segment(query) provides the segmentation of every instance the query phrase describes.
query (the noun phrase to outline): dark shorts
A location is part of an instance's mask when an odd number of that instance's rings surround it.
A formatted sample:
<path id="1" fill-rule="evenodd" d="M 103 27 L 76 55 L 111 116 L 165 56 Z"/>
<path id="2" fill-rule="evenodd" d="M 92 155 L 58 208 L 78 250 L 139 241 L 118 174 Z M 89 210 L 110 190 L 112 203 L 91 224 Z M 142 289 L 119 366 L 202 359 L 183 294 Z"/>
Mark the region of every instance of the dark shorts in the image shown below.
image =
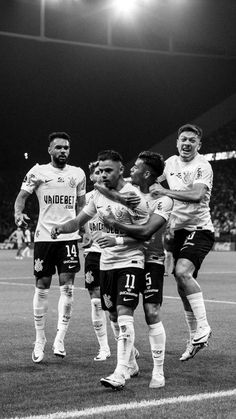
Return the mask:
<path id="1" fill-rule="evenodd" d="M 141 284 L 143 281 L 144 270 L 140 268 L 127 267 L 127 268 L 116 269 L 107 271 L 100 271 L 100 282 L 101 294 L 102 306 L 103 310 L 107 310 L 113 313 L 116 309 L 117 305 L 121 305 L 133 308 L 134 310 L 137 306 L 139 301 L 139 295 Z"/>
<path id="2" fill-rule="evenodd" d="M 201 265 L 204 259 L 211 249 L 214 243 L 214 233 L 208 230 L 196 230 L 192 232 L 183 229 L 175 231 L 174 238 L 173 254 L 174 260 L 176 265 L 178 259 L 182 258 L 190 260 L 195 266 L 195 270 L 193 276 L 196 278 Z"/>
<path id="3" fill-rule="evenodd" d="M 101 254 L 98 252 L 90 252 L 86 254 L 85 255 L 85 262 L 84 266 L 85 280 L 85 288 L 89 290 L 91 290 L 95 288 L 96 287 L 100 287 L 100 258 Z"/>
<path id="4" fill-rule="evenodd" d="M 77 240 L 73 240 L 69 241 L 47 242 L 35 242 L 34 247 L 34 274 L 36 278 L 49 277 L 56 273 L 56 267 L 58 274 L 63 273 L 75 273 L 79 271 L 80 267 L 79 254 Z"/>
<path id="5" fill-rule="evenodd" d="M 164 273 L 165 269 L 163 265 L 155 263 L 145 263 L 145 270 L 144 268 L 145 277 L 141 287 L 141 292 L 143 295 L 143 304 L 147 303 L 158 304 L 162 305 L 163 295 L 163 291 Z"/>

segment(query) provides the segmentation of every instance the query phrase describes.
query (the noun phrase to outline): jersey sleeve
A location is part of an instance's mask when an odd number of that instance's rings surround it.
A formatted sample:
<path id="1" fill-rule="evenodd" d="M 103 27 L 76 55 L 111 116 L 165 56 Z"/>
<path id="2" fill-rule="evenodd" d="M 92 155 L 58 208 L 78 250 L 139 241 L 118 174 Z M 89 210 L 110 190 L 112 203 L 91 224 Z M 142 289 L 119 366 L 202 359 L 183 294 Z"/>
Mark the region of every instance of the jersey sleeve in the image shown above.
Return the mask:
<path id="1" fill-rule="evenodd" d="M 158 198 L 156 201 L 155 210 L 154 208 L 154 213 L 161 216 L 162 217 L 167 221 L 168 221 L 173 207 L 173 200 L 170 198 L 166 196 L 165 196 Z"/>
<path id="2" fill-rule="evenodd" d="M 133 210 L 130 209 L 128 210 L 131 216 L 131 219 L 133 223 L 139 225 L 146 224 L 149 218 L 149 215 L 148 208 L 146 200 L 142 197 L 141 196 L 141 200 L 138 206 Z"/>
<path id="3" fill-rule="evenodd" d="M 86 204 L 83 208 L 82 211 L 84 211 L 88 216 L 93 217 L 96 215 L 97 211 L 94 200 L 94 194 L 91 194 Z"/>
<path id="4" fill-rule="evenodd" d="M 211 167 L 209 163 L 207 161 L 207 163 L 199 165 L 196 170 L 195 177 L 193 182 L 194 184 L 198 183 L 202 183 L 204 184 L 210 189 L 212 188 L 213 178 L 213 172 Z"/>
<path id="5" fill-rule="evenodd" d="M 22 189 L 32 194 L 42 181 L 40 178 L 38 169 L 39 167 L 39 165 L 37 163 L 36 165 L 32 167 L 26 175 L 22 183 L 21 188 Z"/>
<path id="6" fill-rule="evenodd" d="M 79 177 L 79 182 L 77 186 L 77 195 L 78 197 L 83 196 L 86 194 L 86 177 L 84 172 L 81 168 L 80 170 Z"/>

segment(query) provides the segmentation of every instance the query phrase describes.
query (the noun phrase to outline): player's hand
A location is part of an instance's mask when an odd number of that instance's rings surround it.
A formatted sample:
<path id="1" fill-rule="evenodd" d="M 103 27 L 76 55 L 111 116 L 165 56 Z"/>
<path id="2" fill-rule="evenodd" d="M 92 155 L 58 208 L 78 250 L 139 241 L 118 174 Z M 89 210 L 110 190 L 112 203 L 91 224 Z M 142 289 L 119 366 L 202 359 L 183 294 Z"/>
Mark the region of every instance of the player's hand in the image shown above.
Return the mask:
<path id="1" fill-rule="evenodd" d="M 22 227 L 26 228 L 28 226 L 28 222 L 30 219 L 27 214 L 23 213 L 17 213 L 19 214 L 15 214 L 15 223 L 17 226 L 18 227 Z"/>
<path id="2" fill-rule="evenodd" d="M 149 187 L 149 191 L 152 197 L 157 198 L 162 196 L 166 194 L 166 189 L 163 187 L 158 183 L 155 183 Z"/>
<path id="3" fill-rule="evenodd" d="M 121 197 L 120 202 L 124 204 L 126 206 L 132 209 L 135 209 L 139 204 L 141 200 L 141 197 L 134 192 L 132 191 L 129 192 L 125 194 L 122 194 Z"/>
<path id="4" fill-rule="evenodd" d="M 53 239 L 57 239 L 58 236 L 62 233 L 62 229 L 60 225 L 57 225 L 53 227 L 51 231 L 51 238 Z"/>
<path id="5" fill-rule="evenodd" d="M 88 233 L 84 233 L 83 236 L 83 240 L 81 244 L 81 248 L 85 249 L 91 247 L 93 241 L 91 236 L 92 235 Z"/>
<path id="6" fill-rule="evenodd" d="M 98 243 L 101 248 L 112 247 L 116 245 L 117 244 L 116 241 L 115 237 L 111 237 L 107 236 L 106 237 L 102 237 L 97 240 Z"/>
<path id="7" fill-rule="evenodd" d="M 105 226 L 108 227 L 114 226 L 114 223 L 116 220 L 111 210 L 107 210 L 106 215 L 104 215 L 102 216 L 102 220 Z"/>

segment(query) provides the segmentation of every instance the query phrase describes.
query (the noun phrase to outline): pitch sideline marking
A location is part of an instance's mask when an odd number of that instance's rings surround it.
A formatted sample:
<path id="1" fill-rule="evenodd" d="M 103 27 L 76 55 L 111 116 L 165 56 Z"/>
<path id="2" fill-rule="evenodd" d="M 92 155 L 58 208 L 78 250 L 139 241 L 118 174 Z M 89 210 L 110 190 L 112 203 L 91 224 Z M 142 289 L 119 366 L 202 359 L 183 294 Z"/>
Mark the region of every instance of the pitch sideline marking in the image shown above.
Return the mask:
<path id="1" fill-rule="evenodd" d="M 125 410 L 139 409 L 144 408 L 155 407 L 167 405 L 172 405 L 178 403 L 187 403 L 192 402 L 219 398 L 236 396 L 236 388 L 231 390 L 209 393 L 201 393 L 193 395 L 185 396 L 181 396 L 169 398 L 165 398 L 161 400 L 143 400 L 139 402 L 134 402 L 122 404 L 115 405 L 99 406 L 80 410 L 64 411 L 43 415 L 37 415 L 22 417 L 17 416 L 10 419 L 67 419 L 72 418 L 87 417 L 93 415 L 105 414 L 113 412 L 117 412 Z"/>
<path id="2" fill-rule="evenodd" d="M 3 281 L 2 281 L 0 277 L 0 285 L 21 286 L 26 286 L 35 287 L 35 284 L 19 283 Z M 212 300 L 204 299 L 204 301 L 210 303 L 229 304 L 236 305 L 236 302 L 232 301 L 216 300 Z M 167 299 L 180 300 L 180 297 L 170 296 L 165 296 L 164 294 L 163 298 Z M 74 287 L 75 290 L 87 291 L 86 290 L 84 287 Z M 59 289 L 57 285 L 51 285 L 51 288 Z M 7 278 L 10 279 L 23 279 L 23 278 Z M 31 279 L 31 277 L 24 277 L 25 280 L 26 279 Z"/>

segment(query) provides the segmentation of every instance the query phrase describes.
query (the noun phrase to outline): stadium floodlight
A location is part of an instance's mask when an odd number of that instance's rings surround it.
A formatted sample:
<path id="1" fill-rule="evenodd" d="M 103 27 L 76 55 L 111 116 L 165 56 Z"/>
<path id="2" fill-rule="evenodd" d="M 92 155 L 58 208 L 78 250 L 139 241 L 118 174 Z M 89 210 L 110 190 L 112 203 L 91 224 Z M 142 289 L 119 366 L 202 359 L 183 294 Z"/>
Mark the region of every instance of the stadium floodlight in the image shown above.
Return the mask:
<path id="1" fill-rule="evenodd" d="M 129 15 L 134 11 L 136 6 L 137 6 L 137 0 L 114 0 L 113 3 L 113 7 L 116 12 L 120 14 L 128 16 Z"/>

